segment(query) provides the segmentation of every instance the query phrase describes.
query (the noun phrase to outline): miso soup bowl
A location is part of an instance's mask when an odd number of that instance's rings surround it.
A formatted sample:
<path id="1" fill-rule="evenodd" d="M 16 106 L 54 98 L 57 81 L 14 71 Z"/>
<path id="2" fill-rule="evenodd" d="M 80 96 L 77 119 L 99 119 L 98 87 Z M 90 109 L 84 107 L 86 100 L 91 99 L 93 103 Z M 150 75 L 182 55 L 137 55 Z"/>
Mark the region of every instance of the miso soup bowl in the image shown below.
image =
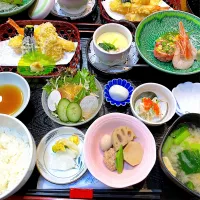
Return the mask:
<path id="1" fill-rule="evenodd" d="M 193 125 L 194 125 L 199 128 L 200 128 L 200 114 L 192 113 L 187 114 L 183 115 L 177 119 L 167 131 L 160 146 L 159 151 L 159 159 L 161 167 L 164 172 L 170 180 L 174 182 L 174 183 L 185 191 L 192 195 L 197 197 L 198 200 L 200 197 L 200 193 L 193 191 L 188 188 L 177 178 L 172 175 L 167 168 L 164 163 L 163 159 L 162 150 L 163 146 L 166 141 L 167 137 L 176 129 L 177 129 L 178 125 L 183 123 L 187 123 Z"/>
<path id="2" fill-rule="evenodd" d="M 114 65 L 123 64 L 126 60 L 128 56 L 131 46 L 133 38 L 131 32 L 125 26 L 118 24 L 113 23 L 109 23 L 99 27 L 94 33 L 93 38 L 93 46 L 96 56 L 99 58 L 100 62 L 106 65 L 112 66 Z M 116 32 L 120 33 L 126 37 L 128 41 L 128 47 L 122 51 L 111 53 L 108 52 L 102 49 L 97 43 L 97 39 L 104 33 L 106 33 L 107 32 Z"/>

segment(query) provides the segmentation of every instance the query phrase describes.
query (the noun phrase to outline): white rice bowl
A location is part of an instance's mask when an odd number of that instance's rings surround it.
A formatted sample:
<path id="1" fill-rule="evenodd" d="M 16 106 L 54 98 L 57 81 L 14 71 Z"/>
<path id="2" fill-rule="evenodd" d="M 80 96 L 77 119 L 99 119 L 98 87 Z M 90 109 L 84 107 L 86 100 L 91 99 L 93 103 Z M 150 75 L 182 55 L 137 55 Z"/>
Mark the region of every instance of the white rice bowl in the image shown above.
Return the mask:
<path id="1" fill-rule="evenodd" d="M 24 185 L 31 175 L 35 165 L 36 155 L 36 148 L 35 143 L 30 133 L 23 123 L 17 119 L 8 115 L 0 114 L 0 199 L 4 199 L 10 196 L 16 192 Z"/>

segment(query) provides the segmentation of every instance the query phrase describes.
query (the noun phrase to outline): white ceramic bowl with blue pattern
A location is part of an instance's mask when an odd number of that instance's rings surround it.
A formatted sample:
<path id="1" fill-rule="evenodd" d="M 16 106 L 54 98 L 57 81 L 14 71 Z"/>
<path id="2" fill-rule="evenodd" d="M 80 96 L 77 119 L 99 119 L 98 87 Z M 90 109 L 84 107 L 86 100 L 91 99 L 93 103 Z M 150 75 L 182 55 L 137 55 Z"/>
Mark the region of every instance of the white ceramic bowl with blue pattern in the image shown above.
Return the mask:
<path id="1" fill-rule="evenodd" d="M 40 173 L 44 178 L 50 182 L 57 184 L 66 184 L 71 183 L 77 180 L 78 179 L 86 172 L 87 168 L 85 164 L 84 159 L 83 152 L 84 136 L 83 132 L 78 129 L 70 127 L 61 127 L 53 130 L 48 133 L 43 137 L 38 146 L 37 151 L 37 159 L 36 164 L 38 169 Z M 51 160 L 55 153 L 52 151 L 52 147 L 56 142 L 57 141 L 61 139 L 66 139 L 73 135 L 76 134 L 79 138 L 79 145 L 78 143 L 79 154 L 75 159 L 75 168 L 74 168 L 67 170 L 58 170 L 52 169 L 51 164 Z"/>

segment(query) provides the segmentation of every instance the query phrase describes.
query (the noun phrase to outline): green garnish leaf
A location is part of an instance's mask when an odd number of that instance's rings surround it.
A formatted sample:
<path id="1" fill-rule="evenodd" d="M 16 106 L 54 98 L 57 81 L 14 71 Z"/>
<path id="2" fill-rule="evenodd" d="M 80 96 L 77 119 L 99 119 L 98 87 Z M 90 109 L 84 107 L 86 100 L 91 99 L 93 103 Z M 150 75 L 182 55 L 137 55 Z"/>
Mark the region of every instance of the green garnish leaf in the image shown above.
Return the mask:
<path id="1" fill-rule="evenodd" d="M 85 88 L 81 88 L 83 89 L 75 96 L 74 101 L 75 103 L 76 101 L 76 103 L 81 101 L 86 95 L 86 91 L 87 92 Z"/>
<path id="2" fill-rule="evenodd" d="M 184 171 L 186 175 L 191 174 L 200 173 L 200 152 L 199 150 L 195 150 L 191 151 L 189 150 L 185 150 L 179 153 L 178 154 L 178 159 L 180 168 Z"/>
<path id="3" fill-rule="evenodd" d="M 64 73 L 58 77 L 49 79 L 47 84 L 42 88 L 49 94 L 54 90 L 56 89 L 56 90 L 64 85 L 71 83 L 71 84 L 82 85 L 83 87 L 81 91 L 75 96 L 75 102 L 78 102 L 83 98 L 91 93 L 98 91 L 95 81 L 95 76 L 90 74 L 88 70 L 85 68 L 81 69 L 83 70 L 78 70 L 75 76 L 71 76 L 73 75 L 67 73 L 67 72 Z"/>
<path id="4" fill-rule="evenodd" d="M 44 54 L 38 51 L 33 51 L 35 52 L 30 52 L 23 55 L 19 61 L 18 63 L 17 72 L 22 75 L 25 76 L 35 76 L 44 75 L 48 74 L 52 72 L 55 66 L 55 61 L 51 58 Z M 31 71 L 31 67 L 30 66 L 35 62 L 39 63 L 43 66 L 43 70 L 41 71 L 35 72 Z"/>
<path id="5" fill-rule="evenodd" d="M 105 42 L 97 44 L 103 49 L 108 52 L 111 50 L 117 50 L 117 48 L 115 47 L 116 46 L 110 43 Z"/>

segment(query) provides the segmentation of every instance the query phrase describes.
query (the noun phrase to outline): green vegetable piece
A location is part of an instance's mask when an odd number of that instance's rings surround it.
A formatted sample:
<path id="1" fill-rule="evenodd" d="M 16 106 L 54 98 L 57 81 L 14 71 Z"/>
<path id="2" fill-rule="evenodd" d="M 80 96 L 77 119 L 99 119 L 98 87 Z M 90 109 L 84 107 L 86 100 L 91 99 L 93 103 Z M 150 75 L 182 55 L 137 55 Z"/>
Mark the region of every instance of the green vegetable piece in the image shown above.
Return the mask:
<path id="1" fill-rule="evenodd" d="M 117 50 L 117 49 L 113 44 L 105 42 L 97 44 L 103 49 L 108 52 L 111 50 Z"/>
<path id="2" fill-rule="evenodd" d="M 173 138 L 176 138 L 178 136 L 184 131 L 188 129 L 188 126 L 184 125 L 181 126 L 181 127 L 172 132 L 170 136 Z"/>
<path id="3" fill-rule="evenodd" d="M 0 0 L 3 2 L 10 3 L 8 4 L 13 4 L 22 5 L 23 4 L 23 0 Z"/>
<path id="4" fill-rule="evenodd" d="M 179 145 L 180 144 L 187 138 L 191 135 L 188 129 L 187 129 L 182 132 L 181 133 L 181 134 L 177 136 L 174 140 L 174 144 Z"/>
<path id="5" fill-rule="evenodd" d="M 57 112 L 58 116 L 61 121 L 66 122 L 68 121 L 68 118 L 66 112 L 67 108 L 70 103 L 70 101 L 65 98 L 64 98 L 60 100 L 57 107 Z"/>
<path id="6" fill-rule="evenodd" d="M 197 61 L 200 61 L 200 50 L 198 50 L 197 53 L 197 58 L 196 56 Z"/>
<path id="7" fill-rule="evenodd" d="M 75 123 L 79 121 L 81 118 L 82 114 L 82 110 L 79 104 L 77 103 L 70 103 L 67 108 L 66 113 L 67 117 L 69 120 L 70 121 Z"/>
<path id="8" fill-rule="evenodd" d="M 186 175 L 191 174 L 200 173 L 200 151 L 198 150 L 191 150 L 193 151 L 187 150 L 185 150 L 179 153 L 178 154 L 178 159 L 180 168 L 184 171 Z"/>
<path id="9" fill-rule="evenodd" d="M 163 146 L 162 150 L 163 154 L 167 154 L 171 147 L 174 142 L 174 139 L 170 136 L 168 136 Z"/>
<path id="10" fill-rule="evenodd" d="M 117 171 L 120 175 L 122 173 L 124 166 L 124 162 L 123 149 L 122 145 L 121 145 L 118 152 L 116 154 L 116 165 Z"/>
<path id="11" fill-rule="evenodd" d="M 189 143 L 189 147 L 193 150 L 200 150 L 200 144 L 198 143 Z"/>
<path id="12" fill-rule="evenodd" d="M 76 102 L 79 102 L 86 96 L 87 92 L 85 88 L 81 88 L 83 89 L 75 96 L 74 101 L 74 102 L 78 103 Z"/>
<path id="13" fill-rule="evenodd" d="M 195 186 L 194 185 L 191 181 L 188 181 L 186 184 L 186 185 L 190 190 L 194 190 Z"/>

